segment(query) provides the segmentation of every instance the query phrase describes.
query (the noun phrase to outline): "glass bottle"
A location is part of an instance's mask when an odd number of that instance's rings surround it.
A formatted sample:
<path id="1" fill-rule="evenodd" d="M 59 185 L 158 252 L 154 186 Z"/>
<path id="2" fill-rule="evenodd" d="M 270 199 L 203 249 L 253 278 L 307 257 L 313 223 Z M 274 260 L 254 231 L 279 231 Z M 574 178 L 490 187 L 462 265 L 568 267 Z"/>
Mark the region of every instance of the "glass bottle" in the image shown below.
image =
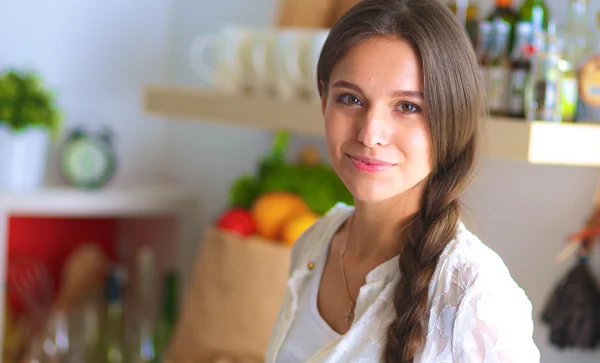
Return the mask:
<path id="1" fill-rule="evenodd" d="M 85 363 L 99 363 L 103 362 L 102 358 L 101 345 L 100 301 L 102 296 L 101 291 L 94 291 L 89 299 L 83 308 L 82 316 L 83 324 L 83 352 L 85 359 Z"/>
<path id="2" fill-rule="evenodd" d="M 531 73 L 527 83 L 526 91 L 526 112 L 527 120 L 532 121 L 548 121 L 559 122 L 562 120 L 560 100 L 560 96 L 561 90 L 560 86 L 562 73 L 560 69 L 562 43 L 560 38 L 557 37 L 555 26 L 550 22 L 548 32 L 542 32 L 536 33 L 534 46 L 536 50 L 532 62 Z"/>
<path id="3" fill-rule="evenodd" d="M 511 60 L 510 79 L 509 84 L 507 112 L 509 116 L 521 118 L 525 118 L 525 93 L 526 81 L 531 69 L 531 57 L 533 53 L 531 41 L 533 29 L 533 25 L 528 22 L 519 22 L 516 28 L 517 38 L 515 47 L 511 56 Z"/>
<path id="4" fill-rule="evenodd" d="M 582 60 L 582 58 L 588 55 L 594 36 L 594 30 L 587 21 L 589 8 L 588 6 L 589 0 L 569 0 L 569 6 L 566 20 L 561 37 L 565 38 L 565 51 L 571 59 L 578 63 Z"/>
<path id="5" fill-rule="evenodd" d="M 501 21 L 507 23 L 509 27 L 508 47 L 508 51 L 511 53 L 514 45 L 515 31 L 516 24 L 519 20 L 519 14 L 512 8 L 513 0 L 496 0 L 496 5 L 493 11 L 488 15 L 487 20 L 494 22 Z"/>
<path id="6" fill-rule="evenodd" d="M 519 11 L 520 20 L 531 23 L 533 28 L 533 32 L 535 32 L 543 30 L 547 30 L 548 24 L 550 17 L 549 9 L 544 0 L 524 0 L 524 1 L 519 8 L 518 13 Z"/>
<path id="7" fill-rule="evenodd" d="M 124 323 L 123 310 L 124 300 L 123 302 L 124 272 L 123 268 L 118 268 L 109 272 L 106 284 L 106 308 L 105 325 L 103 337 L 103 344 L 105 360 L 106 363 L 125 363 L 125 358 Z"/>
<path id="8" fill-rule="evenodd" d="M 136 331 L 135 340 L 135 352 L 131 355 L 133 363 L 149 363 L 154 362 L 156 355 L 156 351 L 154 335 L 155 325 L 154 323 L 153 302 L 156 298 L 155 293 L 155 287 L 156 281 L 155 277 L 156 265 L 155 252 L 150 246 L 143 246 L 137 254 L 137 271 L 138 275 L 137 288 L 137 315 L 135 327 Z"/>
<path id="9" fill-rule="evenodd" d="M 488 61 L 487 63 L 488 54 L 491 50 L 491 47 L 493 43 L 493 24 L 488 21 L 481 21 L 479 24 L 479 28 L 478 32 L 477 43 L 475 49 L 482 77 L 485 83 L 488 78 Z"/>
<path id="10" fill-rule="evenodd" d="M 578 74 L 581 68 L 583 59 L 589 55 L 593 36 L 593 32 L 586 21 L 588 9 L 588 0 L 570 0 L 567 15 L 566 22 L 560 34 L 564 41 L 564 50 L 563 59 L 561 63 L 562 78 L 561 87 L 561 100 L 562 116 L 563 120 L 568 122 L 580 120 L 586 116 L 577 114 L 582 112 L 582 106 L 579 96 L 579 83 Z"/>
<path id="11" fill-rule="evenodd" d="M 163 298 L 162 313 L 157 325 L 155 336 L 156 334 L 157 362 L 161 362 L 164 361 L 166 352 L 171 338 L 172 332 L 175 326 L 177 320 L 178 298 L 178 282 L 177 273 L 174 271 L 169 271 L 165 273 L 163 288 Z"/>
<path id="12" fill-rule="evenodd" d="M 590 46 L 590 50 L 588 55 L 583 61 L 579 71 L 579 90 L 580 96 L 579 98 L 578 121 L 592 123 L 600 123 L 600 11 L 597 15 L 597 31 L 595 39 L 594 46 Z"/>
<path id="13" fill-rule="evenodd" d="M 450 9 L 457 17 L 459 21 L 465 28 L 474 46 L 476 42 L 478 30 L 478 8 L 477 3 L 473 0 L 447 0 L 447 4 Z"/>
<path id="14" fill-rule="evenodd" d="M 494 43 L 487 59 L 488 71 L 487 93 L 488 105 L 490 114 L 497 115 L 505 115 L 507 110 L 510 63 L 508 48 L 510 32 L 511 28 L 509 24 L 497 18 L 493 25 L 494 31 Z"/>

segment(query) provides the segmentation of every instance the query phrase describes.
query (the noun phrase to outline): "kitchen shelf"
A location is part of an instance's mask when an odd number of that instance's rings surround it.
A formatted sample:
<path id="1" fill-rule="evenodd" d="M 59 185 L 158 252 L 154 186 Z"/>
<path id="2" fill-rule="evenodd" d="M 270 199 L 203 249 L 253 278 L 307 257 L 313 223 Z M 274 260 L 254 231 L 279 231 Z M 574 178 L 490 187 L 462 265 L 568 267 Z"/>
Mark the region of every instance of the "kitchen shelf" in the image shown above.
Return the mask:
<path id="1" fill-rule="evenodd" d="M 226 94 L 200 88 L 166 85 L 151 85 L 144 90 L 144 109 L 148 114 L 169 119 L 198 121 L 233 125 L 270 130 L 283 130 L 298 134 L 317 136 L 323 136 L 324 130 L 321 111 L 317 101 L 297 100 L 281 100 L 266 97 Z M 600 124 L 575 124 L 540 122 L 529 122 L 520 119 L 500 118 L 492 117 L 485 123 L 484 146 L 485 156 L 541 164 L 600 167 Z"/>
<path id="2" fill-rule="evenodd" d="M 38 190 L 14 192 L 0 191 L 0 214 L 3 212 L 10 215 L 59 216 L 78 217 L 94 217 L 109 216 L 113 217 L 144 216 L 155 216 L 173 214 L 190 206 L 192 194 L 184 188 L 176 186 L 153 185 L 143 186 L 135 186 L 111 187 L 96 191 L 85 191 L 68 188 L 50 188 Z"/>

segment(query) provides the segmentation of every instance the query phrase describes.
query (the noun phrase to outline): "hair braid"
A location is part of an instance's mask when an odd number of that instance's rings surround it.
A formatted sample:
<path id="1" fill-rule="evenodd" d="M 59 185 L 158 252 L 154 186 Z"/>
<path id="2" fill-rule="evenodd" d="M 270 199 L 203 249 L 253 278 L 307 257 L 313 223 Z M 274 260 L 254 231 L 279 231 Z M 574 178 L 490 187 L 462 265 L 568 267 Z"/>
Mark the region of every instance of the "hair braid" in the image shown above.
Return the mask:
<path id="1" fill-rule="evenodd" d="M 388 342 L 384 355 L 385 362 L 412 363 L 415 355 L 422 348 L 427 329 L 428 305 L 429 287 L 440 256 L 447 245 L 456 235 L 461 214 L 461 204 L 459 197 L 466 186 L 471 172 L 471 160 L 474 155 L 474 148 L 470 144 L 458 160 L 454 161 L 450 167 L 432 175 L 425 188 L 420 210 L 406 230 L 406 240 L 402 248 L 399 263 L 401 278 L 397 287 L 394 302 L 397 318 L 389 327 L 387 336 Z"/>

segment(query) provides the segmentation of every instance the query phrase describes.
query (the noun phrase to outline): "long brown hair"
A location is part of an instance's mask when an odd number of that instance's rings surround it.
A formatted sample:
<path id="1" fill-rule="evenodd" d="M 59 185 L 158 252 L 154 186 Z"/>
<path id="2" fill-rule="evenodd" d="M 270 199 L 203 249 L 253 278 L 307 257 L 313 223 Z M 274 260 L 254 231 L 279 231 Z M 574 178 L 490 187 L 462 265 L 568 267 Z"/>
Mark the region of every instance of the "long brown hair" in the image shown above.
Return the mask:
<path id="1" fill-rule="evenodd" d="M 388 328 L 386 347 L 382 358 L 386 362 L 413 362 L 415 355 L 423 348 L 427 326 L 428 288 L 440 256 L 446 246 L 456 235 L 461 214 L 460 197 L 472 178 L 478 151 L 480 131 L 479 124 L 485 114 L 484 91 L 475 54 L 468 36 L 450 10 L 439 0 L 362 0 L 337 21 L 324 45 L 318 64 L 317 74 L 319 89 L 322 95 L 327 93 L 330 74 L 337 61 L 353 46 L 373 36 L 391 36 L 407 42 L 420 58 L 422 69 L 426 116 L 431 136 L 433 170 L 426 181 L 419 211 L 405 230 L 399 260 L 401 278 L 395 290 L 394 304 L 397 318 Z"/>

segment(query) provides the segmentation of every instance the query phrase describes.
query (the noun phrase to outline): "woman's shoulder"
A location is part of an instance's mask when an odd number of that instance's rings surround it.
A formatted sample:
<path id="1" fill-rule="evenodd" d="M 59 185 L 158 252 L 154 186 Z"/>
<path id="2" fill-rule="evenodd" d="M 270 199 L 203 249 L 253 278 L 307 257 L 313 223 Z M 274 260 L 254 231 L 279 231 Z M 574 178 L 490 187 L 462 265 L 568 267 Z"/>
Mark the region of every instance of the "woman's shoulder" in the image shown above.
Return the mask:
<path id="1" fill-rule="evenodd" d="M 301 263 L 305 260 L 312 260 L 320 256 L 335 233 L 353 211 L 353 207 L 343 203 L 338 203 L 328 211 L 325 215 L 320 218 L 299 237 L 292 247 L 291 258 L 290 273 Z"/>
<path id="2" fill-rule="evenodd" d="M 464 298 L 471 295 L 486 295 L 499 297 L 502 301 L 511 300 L 530 307 L 530 302 L 525 292 L 517 283 L 503 260 L 498 253 L 486 245 L 461 222 L 455 239 L 449 243 L 440 258 L 438 265 L 438 271 L 430 292 L 445 304 L 459 305 Z"/>
<path id="3" fill-rule="evenodd" d="M 432 287 L 432 316 L 444 323 L 439 326 L 448 326 L 454 337 L 453 356 L 460 361 L 480 361 L 481 354 L 491 357 L 510 357 L 516 362 L 539 362 L 539 352 L 532 339 L 533 328 L 532 305 L 525 292 L 516 282 L 500 256 L 472 233 L 461 223 L 457 236 L 447 247 L 440 259 L 438 277 Z"/>

